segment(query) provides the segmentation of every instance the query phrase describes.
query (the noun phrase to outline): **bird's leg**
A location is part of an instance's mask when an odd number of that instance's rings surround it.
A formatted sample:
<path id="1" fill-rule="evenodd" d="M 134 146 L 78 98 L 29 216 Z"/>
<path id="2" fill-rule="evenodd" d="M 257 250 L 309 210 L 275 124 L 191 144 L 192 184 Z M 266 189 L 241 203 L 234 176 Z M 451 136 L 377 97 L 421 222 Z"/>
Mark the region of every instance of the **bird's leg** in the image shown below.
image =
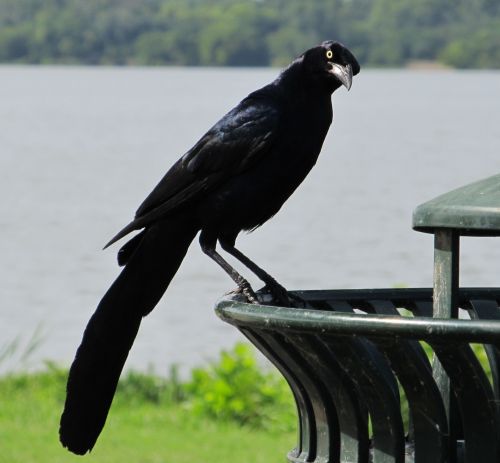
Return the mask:
<path id="1" fill-rule="evenodd" d="M 280 284 L 270 275 L 252 261 L 240 251 L 234 247 L 234 243 L 224 239 L 219 239 L 222 248 L 242 263 L 260 279 L 264 282 L 274 298 L 276 299 L 278 303 L 288 306 L 290 305 L 290 298 L 286 289 Z"/>
<path id="2" fill-rule="evenodd" d="M 238 286 L 238 287 L 251 304 L 259 304 L 257 297 L 255 294 L 248 281 L 243 277 L 216 251 L 215 246 L 216 241 L 207 239 L 204 233 L 202 232 L 199 240 L 202 251 L 217 263 L 231 278 Z"/>

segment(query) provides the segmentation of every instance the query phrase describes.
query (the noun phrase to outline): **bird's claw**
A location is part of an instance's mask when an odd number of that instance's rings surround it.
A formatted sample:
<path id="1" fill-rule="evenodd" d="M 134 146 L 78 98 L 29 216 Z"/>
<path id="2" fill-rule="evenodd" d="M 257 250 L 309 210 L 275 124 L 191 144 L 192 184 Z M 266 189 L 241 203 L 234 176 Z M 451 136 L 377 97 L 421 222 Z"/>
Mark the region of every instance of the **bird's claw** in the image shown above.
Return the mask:
<path id="1" fill-rule="evenodd" d="M 255 293 L 248 282 L 241 284 L 234 290 L 227 294 L 240 294 L 244 296 L 249 303 L 259 305 L 259 304 L 270 305 L 276 305 L 284 307 L 293 307 L 302 308 L 306 306 L 306 302 L 298 296 L 291 294 L 282 286 L 278 282 L 274 285 L 269 283 Z"/>
<path id="2" fill-rule="evenodd" d="M 241 291 L 248 301 L 249 302 L 253 304 L 259 304 L 258 298 L 247 280 L 243 278 L 241 278 L 241 279 L 238 283 L 238 285 L 241 290 Z"/>
<path id="3" fill-rule="evenodd" d="M 234 290 L 229 292 L 228 294 L 241 294 L 246 298 L 247 302 L 251 303 L 252 304 L 260 304 L 260 303 L 257 296 L 253 290 L 248 282 L 245 284 L 241 284 Z"/>
<path id="4" fill-rule="evenodd" d="M 242 291 L 245 296 L 250 303 L 253 304 L 260 304 L 258 300 L 257 296 L 250 286 L 246 287 L 244 287 Z"/>
<path id="5" fill-rule="evenodd" d="M 262 293 L 270 295 L 272 298 L 271 302 L 277 305 L 284 307 L 290 307 L 303 308 L 307 305 L 305 301 L 301 298 L 294 294 L 289 293 L 284 287 L 275 281 L 273 283 L 267 282 L 265 286 L 258 291 L 258 293 Z"/>
<path id="6" fill-rule="evenodd" d="M 282 286 L 277 283 L 269 287 L 269 289 L 273 297 L 278 303 L 283 304 L 287 307 L 290 303 L 290 299 L 288 295 L 288 291 Z"/>

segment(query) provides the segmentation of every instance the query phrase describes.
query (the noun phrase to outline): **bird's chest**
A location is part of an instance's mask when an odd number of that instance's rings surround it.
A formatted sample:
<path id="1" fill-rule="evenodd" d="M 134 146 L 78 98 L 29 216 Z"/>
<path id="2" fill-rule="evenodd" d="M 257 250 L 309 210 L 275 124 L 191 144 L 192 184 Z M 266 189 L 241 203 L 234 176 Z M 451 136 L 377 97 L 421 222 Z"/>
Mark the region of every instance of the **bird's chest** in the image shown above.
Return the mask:
<path id="1" fill-rule="evenodd" d="M 332 119 L 331 114 L 331 105 L 324 108 L 315 108 L 311 111 L 290 112 L 293 116 L 281 121 L 279 132 L 269 150 L 251 167 L 230 179 L 220 188 L 203 201 L 202 206 L 210 209 L 211 225 L 215 224 L 222 229 L 234 230 L 251 229 L 263 223 L 278 211 L 283 204 L 302 182 L 315 164 Z"/>
<path id="2" fill-rule="evenodd" d="M 253 187 L 283 200 L 289 197 L 305 178 L 315 164 L 317 160 L 332 120 L 332 110 L 330 100 L 322 106 L 317 104 L 308 106 L 303 105 L 287 112 L 290 116 L 282 120 L 278 135 L 268 153 L 262 157 L 261 162 L 255 164 L 253 172 L 249 172 L 252 178 Z"/>
<path id="3" fill-rule="evenodd" d="M 298 109 L 295 113 L 295 117 L 285 123 L 280 140 L 276 147 L 275 153 L 271 156 L 278 174 L 286 174 L 283 169 L 285 163 L 289 173 L 294 175 L 289 175 L 290 181 L 302 181 L 316 162 L 321 151 L 322 146 L 329 129 L 332 119 L 332 114 L 331 103 L 321 107 L 315 106 L 311 108 L 304 108 Z"/>

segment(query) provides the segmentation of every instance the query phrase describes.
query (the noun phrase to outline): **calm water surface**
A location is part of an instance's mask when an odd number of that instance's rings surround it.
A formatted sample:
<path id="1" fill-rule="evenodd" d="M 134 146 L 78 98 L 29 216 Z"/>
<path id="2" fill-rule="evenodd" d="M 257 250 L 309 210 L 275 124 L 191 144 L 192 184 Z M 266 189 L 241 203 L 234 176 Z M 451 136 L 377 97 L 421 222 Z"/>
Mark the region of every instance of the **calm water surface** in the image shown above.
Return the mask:
<path id="1" fill-rule="evenodd" d="M 69 364 L 87 321 L 118 270 L 115 261 L 116 246 L 101 252 L 102 246 L 131 219 L 137 207 L 165 172 L 215 121 L 251 91 L 275 78 L 276 69 L 183 69 L 15 67 L 0 67 L 0 256 L 0 348 L 19 336 L 21 351 L 36 328 L 40 326 L 44 341 L 30 358 L 29 366 L 38 367 L 45 358 Z M 430 286 L 432 281 L 432 236 L 411 231 L 411 213 L 416 205 L 454 187 L 500 172 L 500 72 L 363 71 L 348 94 L 343 88 L 334 97 L 335 120 L 316 168 L 277 216 L 253 234 L 240 236 L 239 247 L 290 289 L 410 286 Z M 174 361 L 186 368 L 213 358 L 221 348 L 232 346 L 241 335 L 214 316 L 213 303 L 235 284 L 202 253 L 195 241 L 168 292 L 154 312 L 145 319 L 127 365 L 143 369 L 152 364 L 160 374 Z M 500 239 L 463 239 L 461 281 L 463 285 L 499 285 Z M 20 355 L 0 364 L 0 369 L 12 368 Z"/>

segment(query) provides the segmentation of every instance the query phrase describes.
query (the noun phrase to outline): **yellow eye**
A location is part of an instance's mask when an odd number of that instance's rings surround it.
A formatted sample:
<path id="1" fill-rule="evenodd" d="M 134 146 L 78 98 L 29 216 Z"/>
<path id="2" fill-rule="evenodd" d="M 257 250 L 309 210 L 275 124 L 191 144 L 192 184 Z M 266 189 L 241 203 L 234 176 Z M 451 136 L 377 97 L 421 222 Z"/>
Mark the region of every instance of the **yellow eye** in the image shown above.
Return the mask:
<path id="1" fill-rule="evenodd" d="M 333 55 L 333 52 L 331 50 L 327 50 L 326 53 L 327 60 L 328 59 L 332 59 Z"/>

